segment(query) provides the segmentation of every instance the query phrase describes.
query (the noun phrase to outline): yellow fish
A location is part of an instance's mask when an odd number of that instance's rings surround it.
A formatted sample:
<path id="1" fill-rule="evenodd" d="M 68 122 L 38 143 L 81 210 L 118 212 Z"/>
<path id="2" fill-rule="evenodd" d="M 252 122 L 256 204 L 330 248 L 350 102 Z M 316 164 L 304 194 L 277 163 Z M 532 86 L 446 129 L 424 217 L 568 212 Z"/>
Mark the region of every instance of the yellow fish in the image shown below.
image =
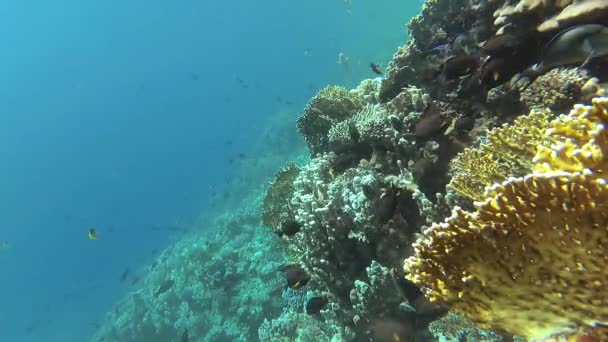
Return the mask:
<path id="1" fill-rule="evenodd" d="M 97 233 L 95 229 L 94 228 L 90 228 L 88 232 L 88 239 L 91 240 L 96 240 L 97 238 Z"/>

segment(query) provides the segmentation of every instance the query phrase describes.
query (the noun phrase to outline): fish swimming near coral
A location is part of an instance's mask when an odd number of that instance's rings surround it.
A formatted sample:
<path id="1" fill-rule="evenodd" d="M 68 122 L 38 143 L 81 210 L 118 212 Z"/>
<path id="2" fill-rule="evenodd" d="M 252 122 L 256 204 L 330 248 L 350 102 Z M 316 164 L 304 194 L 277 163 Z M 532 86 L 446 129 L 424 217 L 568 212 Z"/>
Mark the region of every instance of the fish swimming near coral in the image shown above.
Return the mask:
<path id="1" fill-rule="evenodd" d="M 318 314 L 325 306 L 328 302 L 327 298 L 323 296 L 317 296 L 310 298 L 307 302 L 305 308 L 307 314 L 312 315 Z"/>
<path id="2" fill-rule="evenodd" d="M 583 25 L 575 26 L 562 31 L 552 38 L 547 45 L 539 62 L 515 77 L 511 82 L 511 86 L 517 86 L 520 80 L 525 78 L 529 82 L 523 87 L 525 88 L 539 76 L 554 68 L 569 65 L 585 66 L 591 59 L 608 55 L 608 27 L 597 24 Z"/>
<path id="3" fill-rule="evenodd" d="M 298 289 L 304 287 L 310 280 L 310 276 L 303 270 L 299 264 L 289 263 L 280 266 L 279 269 L 285 276 L 287 281 L 287 286 L 292 289 Z"/>
<path id="4" fill-rule="evenodd" d="M 130 269 L 128 267 L 121 273 L 120 278 L 120 282 L 122 283 L 126 281 L 130 273 Z"/>
<path id="5" fill-rule="evenodd" d="M 181 337 L 181 338 L 180 342 L 188 342 L 189 340 L 189 335 L 188 330 L 186 327 L 185 329 Z"/>
<path id="6" fill-rule="evenodd" d="M 374 73 L 379 75 L 383 75 L 384 73 L 378 65 L 374 63 L 370 63 L 370 68 Z"/>
<path id="7" fill-rule="evenodd" d="M 159 288 L 155 291 L 154 296 L 155 297 L 157 297 L 166 292 L 174 285 L 175 281 L 171 279 L 167 279 L 160 284 Z"/>
<path id="8" fill-rule="evenodd" d="M 441 71 L 444 76 L 447 80 L 455 79 L 468 74 L 478 65 L 478 59 L 476 56 L 466 55 L 461 55 L 457 56 L 453 56 L 449 58 L 444 61 L 441 67 Z"/>
<path id="9" fill-rule="evenodd" d="M 280 237 L 286 236 L 290 237 L 294 235 L 300 231 L 301 227 L 301 226 L 297 221 L 293 220 L 287 220 L 283 222 L 281 222 L 280 228 L 277 234 Z"/>

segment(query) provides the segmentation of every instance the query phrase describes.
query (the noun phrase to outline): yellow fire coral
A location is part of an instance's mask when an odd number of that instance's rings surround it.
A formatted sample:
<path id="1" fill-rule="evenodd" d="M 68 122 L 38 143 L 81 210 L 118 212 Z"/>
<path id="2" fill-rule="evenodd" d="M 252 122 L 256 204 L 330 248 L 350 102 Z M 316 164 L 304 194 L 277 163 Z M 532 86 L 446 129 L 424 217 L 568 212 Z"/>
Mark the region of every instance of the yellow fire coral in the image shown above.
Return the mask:
<path id="1" fill-rule="evenodd" d="M 608 170 L 608 112 L 608 98 L 594 98 L 592 106 L 576 105 L 568 115 L 563 115 L 552 121 L 547 132 L 547 137 L 539 147 L 538 152 L 534 160 L 536 164 L 535 171 L 540 172 L 565 171 L 572 172 L 580 172 L 589 168 L 597 177 L 606 177 Z"/>
<path id="2" fill-rule="evenodd" d="M 453 160 L 450 167 L 453 178 L 448 186 L 460 194 L 475 200 L 482 200 L 485 188 L 495 183 L 499 183 L 511 176 L 522 176 L 529 173 L 532 169 L 533 165 L 531 161 L 535 154 L 537 145 L 543 138 L 550 114 L 548 111 L 538 111 L 519 118 L 511 125 L 504 125 L 489 132 L 487 136 L 487 141 L 476 148 L 467 149 Z"/>
<path id="3" fill-rule="evenodd" d="M 605 180 L 581 174 L 552 174 L 512 179 L 492 189 L 483 203 L 478 203 L 476 213 L 470 213 L 457 209 L 445 223 L 433 226 L 427 233 L 427 239 L 416 245 L 416 255 L 405 262 L 405 269 L 411 281 L 425 286 L 424 290 L 430 300 L 445 302 L 455 311 L 486 328 L 496 329 L 532 339 L 545 337 L 560 333 L 574 332 L 581 328 L 593 326 L 597 322 L 608 324 L 608 295 L 605 271 L 608 264 L 608 186 Z"/>
<path id="4" fill-rule="evenodd" d="M 487 328 L 535 339 L 564 334 L 593 332 L 608 341 L 607 332 L 594 329 L 598 325 L 608 325 L 608 298 L 606 270 L 608 266 L 608 180 L 605 173 L 607 144 L 608 98 L 598 98 L 593 100 L 593 106 L 577 106 L 568 114 L 552 120 L 534 158 L 530 161 L 535 171 L 523 177 L 511 178 L 488 188 L 481 202 L 475 202 L 476 211 L 470 213 L 457 208 L 444 223 L 434 225 L 425 232 L 425 239 L 415 244 L 415 255 L 405 261 L 405 269 L 408 279 L 421 286 L 430 300 L 446 302 L 455 311 Z"/>

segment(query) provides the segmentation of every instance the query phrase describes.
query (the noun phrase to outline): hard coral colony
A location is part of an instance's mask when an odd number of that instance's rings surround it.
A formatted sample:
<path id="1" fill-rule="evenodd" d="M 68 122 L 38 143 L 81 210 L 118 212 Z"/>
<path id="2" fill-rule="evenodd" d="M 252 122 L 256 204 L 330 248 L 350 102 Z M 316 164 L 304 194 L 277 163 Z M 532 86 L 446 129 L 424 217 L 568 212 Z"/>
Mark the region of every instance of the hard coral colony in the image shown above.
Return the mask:
<path id="1" fill-rule="evenodd" d="M 290 262 L 297 265 L 311 278 L 306 287 L 328 301 L 316 315 L 325 324 L 344 326 L 344 336 L 374 339 L 376 327 L 397 323 L 411 341 L 438 338 L 487 341 L 517 338 L 532 340 L 558 338 L 608 340 L 608 295 L 605 272 L 608 262 L 608 134 L 607 91 L 602 82 L 608 80 L 608 12 L 605 1 L 472 0 L 428 0 L 408 26 L 411 40 L 397 51 L 382 78 L 364 81 L 355 89 L 328 87 L 311 100 L 298 120 L 298 130 L 308 143 L 311 161 L 298 166 L 287 166 L 268 189 L 263 206 L 273 216 L 264 220 L 280 237 Z M 403 294 L 416 284 L 427 297 L 416 301 Z M 286 234 L 283 227 L 298 227 Z"/>

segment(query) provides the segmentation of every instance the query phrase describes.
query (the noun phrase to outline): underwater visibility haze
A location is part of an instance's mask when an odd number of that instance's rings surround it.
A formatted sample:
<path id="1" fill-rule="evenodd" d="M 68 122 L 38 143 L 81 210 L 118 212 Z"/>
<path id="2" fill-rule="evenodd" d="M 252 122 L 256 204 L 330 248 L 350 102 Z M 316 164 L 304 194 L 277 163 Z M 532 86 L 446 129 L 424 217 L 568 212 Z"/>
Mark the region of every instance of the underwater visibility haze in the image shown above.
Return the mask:
<path id="1" fill-rule="evenodd" d="M 42 1 L 0 2 L 0 162 L 2 166 L 0 212 L 0 341 L 30 342 L 369 341 L 378 342 L 475 341 L 608 341 L 608 95 L 608 0 L 390 0 L 232 1 Z"/>

